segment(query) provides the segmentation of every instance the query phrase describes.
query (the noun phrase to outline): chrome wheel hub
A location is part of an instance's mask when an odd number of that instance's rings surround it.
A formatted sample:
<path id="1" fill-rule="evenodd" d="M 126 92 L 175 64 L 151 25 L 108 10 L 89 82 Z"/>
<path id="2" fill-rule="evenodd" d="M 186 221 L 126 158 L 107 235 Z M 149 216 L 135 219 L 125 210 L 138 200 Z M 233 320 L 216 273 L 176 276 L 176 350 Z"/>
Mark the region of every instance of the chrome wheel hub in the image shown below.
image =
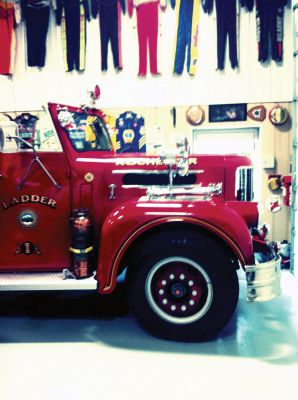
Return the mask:
<path id="1" fill-rule="evenodd" d="M 151 270 L 148 275 L 145 286 L 146 297 L 152 309 L 163 319 L 176 324 L 184 324 L 193 322 L 201 318 L 208 310 L 212 302 L 213 294 L 213 288 L 209 277 L 205 270 L 198 264 L 192 260 L 184 257 L 169 257 L 158 262 Z"/>

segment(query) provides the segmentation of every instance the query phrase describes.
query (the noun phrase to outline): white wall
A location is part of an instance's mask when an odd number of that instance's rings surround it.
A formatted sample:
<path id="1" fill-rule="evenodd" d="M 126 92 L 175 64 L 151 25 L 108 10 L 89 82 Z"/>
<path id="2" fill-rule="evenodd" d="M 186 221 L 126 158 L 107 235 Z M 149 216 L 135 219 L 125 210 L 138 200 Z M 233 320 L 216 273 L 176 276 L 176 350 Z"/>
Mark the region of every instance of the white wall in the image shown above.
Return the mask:
<path id="1" fill-rule="evenodd" d="M 98 83 L 101 88 L 101 96 L 100 107 L 147 106 L 230 103 L 239 102 L 271 102 L 292 100 L 292 33 L 291 8 L 286 9 L 284 24 L 285 28 L 284 41 L 284 59 L 282 67 L 273 62 L 266 66 L 259 65 L 257 58 L 255 12 L 249 14 L 242 9 L 240 17 L 240 68 L 232 71 L 228 58 L 224 72 L 216 71 L 216 48 L 215 11 L 212 16 L 201 13 L 199 56 L 197 75 L 190 78 L 186 72 L 180 77 L 173 76 L 171 71 L 173 55 L 173 40 L 175 25 L 175 13 L 169 6 L 165 13 L 160 13 L 159 68 L 162 75 L 158 77 L 151 77 L 149 72 L 146 79 L 137 77 L 138 65 L 138 47 L 135 14 L 131 20 L 127 14 L 122 20 L 123 63 L 124 69 L 117 74 L 114 70 L 111 57 L 109 59 L 109 71 L 102 74 L 100 67 L 100 41 L 98 20 L 93 20 L 88 24 L 87 53 L 87 65 L 84 73 L 72 72 L 64 72 L 61 44 L 61 30 L 55 26 L 53 15 L 51 17 L 49 35 L 48 33 L 46 67 L 40 70 L 26 67 L 24 25 L 20 24 L 16 29 L 18 46 L 15 72 L 12 78 L 0 75 L 0 111 L 27 110 L 36 110 L 49 101 L 66 103 L 75 105 L 86 102 L 86 90 Z"/>

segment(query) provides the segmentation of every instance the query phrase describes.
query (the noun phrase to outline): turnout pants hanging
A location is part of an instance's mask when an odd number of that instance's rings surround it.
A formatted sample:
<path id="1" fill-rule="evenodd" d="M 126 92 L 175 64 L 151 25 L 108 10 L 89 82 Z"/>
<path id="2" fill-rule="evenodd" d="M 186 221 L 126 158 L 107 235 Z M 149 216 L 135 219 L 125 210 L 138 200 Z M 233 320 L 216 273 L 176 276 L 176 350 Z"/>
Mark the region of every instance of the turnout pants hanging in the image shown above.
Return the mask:
<path id="1" fill-rule="evenodd" d="M 272 0 L 269 5 L 267 0 L 256 0 L 256 16 L 257 30 L 258 52 L 258 61 L 265 62 L 269 60 L 271 55 L 272 60 L 278 62 L 282 61 L 283 53 L 283 19 L 285 0 Z M 270 49 L 269 46 L 269 37 L 270 39 Z"/>
<path id="2" fill-rule="evenodd" d="M 139 48 L 139 75 L 146 75 L 147 71 L 147 47 L 149 48 L 150 66 L 150 72 L 153 74 L 158 74 L 157 63 L 157 52 L 158 30 L 158 12 L 159 2 L 153 2 L 151 3 L 145 3 L 138 6 L 136 11 L 137 15 L 137 25 Z"/>
<path id="3" fill-rule="evenodd" d="M 6 7 L 0 5 L 0 38 L 1 42 L 0 51 L 0 75 L 8 75 L 12 74 L 12 68 L 14 63 L 15 47 L 14 34 L 14 30 L 15 16 L 13 3 L 8 3 Z"/>
<path id="4" fill-rule="evenodd" d="M 218 69 L 223 71 L 225 62 L 225 51 L 226 47 L 227 39 L 229 39 L 229 57 L 232 69 L 238 67 L 237 46 L 237 25 L 236 4 L 236 0 L 216 0 L 217 26 L 217 49 Z"/>
<path id="5" fill-rule="evenodd" d="M 177 31 L 174 49 L 174 63 L 173 72 L 177 74 L 182 74 L 185 62 L 186 51 L 187 53 L 187 70 L 190 75 L 195 75 L 197 66 L 198 50 L 198 35 L 200 11 L 200 2 L 197 0 L 176 0 L 175 4 L 177 8 L 176 15 L 176 19 Z"/>
<path id="6" fill-rule="evenodd" d="M 120 45 L 121 37 L 121 10 L 120 5 L 117 0 L 114 4 L 110 5 L 103 2 L 99 5 L 100 32 L 101 42 L 101 67 L 102 71 L 106 71 L 108 68 L 107 57 L 108 59 L 108 44 L 110 40 L 112 50 L 113 58 L 114 65 L 115 69 L 122 70 L 122 64 L 121 43 Z"/>
<path id="7" fill-rule="evenodd" d="M 26 13 L 25 17 L 26 21 L 27 51 L 27 60 L 28 66 L 33 66 L 42 67 L 45 65 L 46 47 L 46 39 L 48 30 L 49 22 L 49 15 L 50 7 L 48 6 L 38 8 L 27 6 L 26 9 Z"/>
<path id="8" fill-rule="evenodd" d="M 86 39 L 86 23 L 85 10 L 83 4 L 77 4 L 77 5 L 65 7 L 62 13 L 62 19 L 61 23 L 62 29 L 62 40 L 64 53 L 65 71 L 71 71 L 75 69 L 82 72 L 85 68 Z"/>

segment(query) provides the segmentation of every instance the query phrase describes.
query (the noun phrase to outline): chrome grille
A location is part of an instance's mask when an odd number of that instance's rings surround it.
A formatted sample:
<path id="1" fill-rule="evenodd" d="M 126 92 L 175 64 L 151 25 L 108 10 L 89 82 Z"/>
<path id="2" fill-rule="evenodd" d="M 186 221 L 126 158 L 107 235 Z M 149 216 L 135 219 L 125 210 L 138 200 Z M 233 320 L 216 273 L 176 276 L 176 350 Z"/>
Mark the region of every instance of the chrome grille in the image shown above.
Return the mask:
<path id="1" fill-rule="evenodd" d="M 235 186 L 236 192 L 235 194 L 238 201 L 252 201 L 254 197 L 253 186 L 253 167 L 239 167 L 236 172 L 236 184 Z"/>

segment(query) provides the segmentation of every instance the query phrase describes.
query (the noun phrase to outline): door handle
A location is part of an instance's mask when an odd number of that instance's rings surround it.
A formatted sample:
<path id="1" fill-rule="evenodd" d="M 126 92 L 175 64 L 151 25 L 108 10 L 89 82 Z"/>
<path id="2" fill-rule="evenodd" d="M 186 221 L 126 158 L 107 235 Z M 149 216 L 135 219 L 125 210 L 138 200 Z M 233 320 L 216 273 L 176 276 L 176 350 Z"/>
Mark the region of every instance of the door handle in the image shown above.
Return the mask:
<path id="1" fill-rule="evenodd" d="M 109 196 L 109 200 L 113 200 L 116 199 L 115 192 L 116 184 L 110 184 L 109 187 L 110 191 Z"/>

